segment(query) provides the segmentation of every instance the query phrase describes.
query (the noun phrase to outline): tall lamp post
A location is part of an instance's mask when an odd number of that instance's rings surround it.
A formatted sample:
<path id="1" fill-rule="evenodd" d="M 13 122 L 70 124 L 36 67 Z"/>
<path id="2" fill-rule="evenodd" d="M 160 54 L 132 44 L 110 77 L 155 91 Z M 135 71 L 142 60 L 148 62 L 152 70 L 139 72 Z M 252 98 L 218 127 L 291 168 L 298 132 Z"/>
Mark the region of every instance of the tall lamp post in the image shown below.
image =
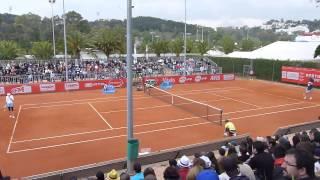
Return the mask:
<path id="1" fill-rule="evenodd" d="M 184 36 L 184 72 L 185 70 L 184 74 L 186 71 L 186 50 L 187 46 L 186 48 L 187 44 L 186 35 L 187 29 L 186 31 L 187 27 L 186 20 L 186 14 L 187 16 L 186 11 L 186 0 L 185 0 L 185 4 L 184 2 L 185 8 L 184 7 L 185 11 L 184 14 L 185 12 L 185 21 Z"/>
<path id="2" fill-rule="evenodd" d="M 65 9 L 64 0 L 63 1 L 63 17 L 64 33 L 64 46 L 65 54 L 64 52 L 65 62 L 66 66 L 65 67 L 66 73 L 65 77 L 66 75 L 66 81 L 68 81 L 68 67 L 67 52 L 67 47 L 66 32 L 66 18 Z"/>
<path id="3" fill-rule="evenodd" d="M 127 137 L 128 141 L 132 140 L 134 138 L 133 131 L 133 104 L 132 83 L 132 69 L 131 71 L 132 65 L 132 26 L 131 28 L 132 22 L 132 8 L 133 8 L 132 4 L 132 0 L 127 0 L 127 22 L 126 27 L 127 25 L 127 32 L 126 30 L 127 36 L 126 35 L 127 39 L 126 38 L 127 46 L 127 51 L 126 49 L 127 54 L 126 58 L 127 66 Z M 131 174 L 133 170 L 133 160 L 128 157 L 127 160 L 127 170 L 129 174 Z"/>
<path id="4" fill-rule="evenodd" d="M 52 17 L 52 32 L 53 44 L 53 48 L 54 58 L 56 56 L 55 41 L 55 37 L 54 22 L 53 7 L 54 2 L 55 4 L 55 0 L 49 0 L 50 5 L 51 3 Z"/>

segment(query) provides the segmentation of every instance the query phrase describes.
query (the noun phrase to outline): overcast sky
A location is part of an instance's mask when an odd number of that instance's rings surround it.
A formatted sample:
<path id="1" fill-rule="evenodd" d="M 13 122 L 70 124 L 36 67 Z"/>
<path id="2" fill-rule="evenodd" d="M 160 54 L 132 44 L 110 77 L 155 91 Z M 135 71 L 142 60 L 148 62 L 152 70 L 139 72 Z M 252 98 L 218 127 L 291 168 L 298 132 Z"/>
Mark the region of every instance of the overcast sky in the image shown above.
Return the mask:
<path id="1" fill-rule="evenodd" d="M 320 10 L 312 0 L 186 0 L 187 6 L 187 23 L 203 25 L 212 27 L 225 26 L 239 26 L 246 25 L 253 26 L 260 25 L 270 19 L 298 20 L 307 19 L 309 20 L 320 19 Z M 127 0 L 65 0 L 65 8 L 66 12 L 73 10 L 81 14 L 86 19 L 92 21 L 96 19 L 126 19 L 126 14 Z M 150 16 L 170 20 L 184 22 L 184 14 L 185 0 L 132 0 L 134 6 L 133 13 L 133 17 L 140 16 Z M 41 16 L 51 17 L 51 6 L 48 0 L 0 0 L 0 13 L 10 13 L 20 15 L 30 12 Z M 62 15 L 62 0 L 56 0 L 54 7 L 54 14 Z"/>

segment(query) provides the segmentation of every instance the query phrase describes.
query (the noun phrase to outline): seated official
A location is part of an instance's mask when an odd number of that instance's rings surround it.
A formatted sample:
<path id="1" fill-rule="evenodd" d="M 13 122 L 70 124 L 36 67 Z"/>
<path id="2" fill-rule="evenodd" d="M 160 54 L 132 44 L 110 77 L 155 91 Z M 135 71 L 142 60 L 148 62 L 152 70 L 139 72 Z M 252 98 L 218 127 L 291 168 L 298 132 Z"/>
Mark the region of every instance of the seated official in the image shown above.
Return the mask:
<path id="1" fill-rule="evenodd" d="M 230 122 L 232 121 L 226 120 L 225 123 L 225 129 L 224 136 L 236 136 L 236 128 L 234 124 L 235 123 Z"/>

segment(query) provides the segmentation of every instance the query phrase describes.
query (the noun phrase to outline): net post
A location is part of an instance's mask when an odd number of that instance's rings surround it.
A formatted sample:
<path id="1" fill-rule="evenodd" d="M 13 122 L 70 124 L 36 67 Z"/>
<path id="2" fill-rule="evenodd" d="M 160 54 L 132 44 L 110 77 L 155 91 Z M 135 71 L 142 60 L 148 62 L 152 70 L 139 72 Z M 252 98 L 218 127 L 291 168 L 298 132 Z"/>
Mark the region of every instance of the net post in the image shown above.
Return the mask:
<path id="1" fill-rule="evenodd" d="M 220 115 L 220 123 L 221 127 L 223 125 L 222 122 L 223 124 L 222 120 L 223 116 L 222 117 L 223 111 L 221 108 Z"/>
<path id="2" fill-rule="evenodd" d="M 175 96 L 171 95 L 171 103 L 173 106 L 174 102 L 174 97 Z"/>
<path id="3" fill-rule="evenodd" d="M 206 115 L 207 120 L 209 120 L 209 106 L 206 106 L 206 108 L 207 114 L 206 112 L 207 117 Z"/>

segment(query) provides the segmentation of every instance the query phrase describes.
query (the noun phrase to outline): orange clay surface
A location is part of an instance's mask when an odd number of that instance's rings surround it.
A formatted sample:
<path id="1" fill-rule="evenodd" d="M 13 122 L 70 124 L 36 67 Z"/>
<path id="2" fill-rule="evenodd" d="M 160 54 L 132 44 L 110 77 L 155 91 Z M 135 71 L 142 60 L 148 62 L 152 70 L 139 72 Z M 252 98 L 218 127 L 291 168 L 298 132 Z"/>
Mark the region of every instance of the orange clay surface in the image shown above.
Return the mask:
<path id="1" fill-rule="evenodd" d="M 78 91 L 62 93 L 55 93 L 15 96 L 15 109 L 16 119 L 9 118 L 6 109 L 0 111 L 0 168 L 2 173 L 14 177 L 20 177 L 33 175 L 122 158 L 126 156 L 127 129 L 126 108 L 126 89 L 117 89 L 116 95 L 103 95 L 101 90 L 89 91 Z M 320 93 L 317 89 L 313 93 L 313 100 L 303 100 L 304 87 L 253 80 L 236 80 L 234 81 L 176 85 L 170 91 L 176 94 L 224 109 L 223 117 L 232 120 L 238 129 L 239 134 L 250 133 L 253 137 L 271 135 L 276 131 L 278 127 L 316 120 L 320 114 Z M 151 148 L 152 152 L 198 143 L 215 140 L 223 138 L 223 127 L 200 118 L 195 117 L 190 113 L 139 92 L 134 90 L 134 136 L 140 140 L 140 148 Z M 1 101 L 5 102 L 5 97 L 1 97 Z"/>

